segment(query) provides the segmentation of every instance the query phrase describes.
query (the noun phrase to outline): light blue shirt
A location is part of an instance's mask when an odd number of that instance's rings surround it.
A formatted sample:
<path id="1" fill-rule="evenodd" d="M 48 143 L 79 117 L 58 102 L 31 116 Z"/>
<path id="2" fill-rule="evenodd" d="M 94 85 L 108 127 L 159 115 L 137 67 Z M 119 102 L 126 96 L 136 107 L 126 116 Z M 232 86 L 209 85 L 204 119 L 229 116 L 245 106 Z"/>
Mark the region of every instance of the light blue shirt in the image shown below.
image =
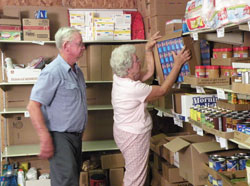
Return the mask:
<path id="1" fill-rule="evenodd" d="M 37 81 L 33 87 L 31 93 L 30 99 L 38 102 L 42 104 L 42 110 L 45 120 L 47 126 L 49 131 L 68 132 L 83 132 L 87 121 L 87 111 L 86 90 L 86 86 L 83 74 L 79 67 L 75 64 L 76 74 L 72 69 L 66 61 L 59 55 L 50 64 L 43 69 Z"/>

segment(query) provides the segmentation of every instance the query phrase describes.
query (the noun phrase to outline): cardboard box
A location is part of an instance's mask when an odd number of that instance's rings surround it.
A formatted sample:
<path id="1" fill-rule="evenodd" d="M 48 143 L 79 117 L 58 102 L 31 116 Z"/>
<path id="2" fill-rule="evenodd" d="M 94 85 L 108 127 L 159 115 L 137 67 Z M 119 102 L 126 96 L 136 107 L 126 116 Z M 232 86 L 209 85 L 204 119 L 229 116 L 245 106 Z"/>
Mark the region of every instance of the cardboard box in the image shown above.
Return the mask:
<path id="1" fill-rule="evenodd" d="M 116 168 L 114 169 L 110 169 L 109 172 L 109 180 L 110 186 L 119 186 L 123 185 L 124 169 L 125 168 Z"/>
<path id="2" fill-rule="evenodd" d="M 184 83 L 185 83 L 197 86 L 214 86 L 229 85 L 230 83 L 230 78 L 228 77 L 212 78 L 198 78 L 193 75 L 191 76 L 184 76 Z"/>
<path id="3" fill-rule="evenodd" d="M 43 180 L 29 180 L 25 181 L 25 185 L 28 186 L 50 186 L 51 184 L 51 183 L 50 179 L 45 179 Z"/>
<path id="4" fill-rule="evenodd" d="M 18 11 L 16 11 L 11 14 L 9 14 L 5 12 L 2 12 L 5 14 L 1 15 L 0 16 L 0 40 L 21 40 L 21 27 L 20 12 Z"/>
<path id="5" fill-rule="evenodd" d="M 166 134 L 162 133 L 159 134 L 154 136 L 153 135 L 150 139 L 150 149 L 156 153 L 157 155 L 161 156 L 162 152 L 162 148 L 163 144 L 167 143 L 166 142 L 165 140 Z"/>
<path id="6" fill-rule="evenodd" d="M 217 108 L 218 107 L 230 110 L 239 111 L 249 110 L 250 108 L 249 109 L 249 104 L 233 104 L 226 102 L 228 101 L 222 100 L 218 100 L 216 104 L 217 104 Z"/>
<path id="7" fill-rule="evenodd" d="M 163 16 L 170 15 L 176 15 L 180 14 L 180 15 L 184 16 L 185 11 L 187 2 L 188 0 L 147 0 L 137 0 L 137 3 L 138 9 L 143 16 L 154 16 L 159 15 Z"/>
<path id="8" fill-rule="evenodd" d="M 211 58 L 211 65 L 227 66 L 232 66 L 232 63 L 243 62 L 241 63 L 246 63 L 248 62 L 249 64 L 250 60 L 250 57 L 246 58 L 220 58 L 222 59 L 215 58 Z"/>
<path id="9" fill-rule="evenodd" d="M 50 21 L 50 30 L 51 40 L 54 40 L 54 36 L 57 31 L 60 27 L 69 26 L 68 13 L 68 7 L 58 6 L 4 6 L 3 9 L 4 14 L 13 15 L 13 13 L 18 12 L 16 11 L 20 12 L 22 18 L 35 18 L 35 16 L 34 12 L 38 11 L 39 10 L 47 10 L 48 14 L 48 18 Z M 53 44 L 52 46 L 55 48 Z M 30 45 L 33 46 L 35 45 Z M 41 51 L 40 54 L 41 56 Z"/>
<path id="10" fill-rule="evenodd" d="M 171 165 L 165 161 L 162 161 L 162 172 L 163 176 L 167 181 L 171 183 L 183 182 L 185 181 L 181 176 L 180 178 L 179 172 L 179 168 L 175 167 L 176 166 Z"/>
<path id="11" fill-rule="evenodd" d="M 195 73 L 195 66 L 199 65 L 199 61 L 196 60 L 196 55 L 194 46 L 192 38 L 190 36 L 184 37 L 182 37 L 182 32 L 172 32 L 174 33 L 169 33 L 165 35 L 165 36 L 158 40 L 157 41 L 156 46 L 157 45 L 157 43 L 161 43 L 161 42 L 175 38 L 179 38 L 182 39 L 183 44 L 191 51 L 192 55 L 191 59 L 188 62 L 189 74 L 194 75 Z M 164 77 L 160 60 L 160 55 L 158 52 L 157 46 L 156 48 L 155 46 L 154 51 L 155 63 L 156 67 L 157 77 L 160 84 L 162 84 L 164 81 Z"/>
<path id="12" fill-rule="evenodd" d="M 161 157 L 155 153 L 154 152 L 153 159 L 153 168 L 160 171 L 161 169 L 162 171 L 162 164 Z"/>
<path id="13" fill-rule="evenodd" d="M 164 186 L 193 186 L 187 182 L 172 183 L 168 182 L 162 175 L 160 178 L 161 184 L 159 185 Z"/>
<path id="14" fill-rule="evenodd" d="M 250 135 L 237 131 L 235 131 L 234 134 L 234 138 L 237 142 L 238 141 L 242 143 L 250 146 Z"/>
<path id="15" fill-rule="evenodd" d="M 8 83 L 9 82 L 21 82 L 19 83 L 24 82 L 22 83 L 29 82 L 36 82 L 41 72 L 41 69 L 9 69 L 11 70 L 7 70 Z"/>
<path id="16" fill-rule="evenodd" d="M 165 136 L 166 143 L 164 145 L 163 143 L 162 154 L 162 158 L 164 158 L 170 165 L 174 165 L 174 161 L 175 153 L 171 152 L 170 150 L 165 147 L 166 144 L 177 137 L 189 135 L 193 135 L 189 132 L 178 132 L 180 133 L 167 134 L 166 138 Z"/>
<path id="17" fill-rule="evenodd" d="M 80 177 L 79 186 L 88 186 L 89 185 L 88 172 L 80 172 Z"/>
<path id="18" fill-rule="evenodd" d="M 180 114 L 185 117 L 185 121 L 188 121 L 188 117 L 190 117 L 190 107 L 199 105 L 202 106 L 216 106 L 216 103 L 218 99 L 216 94 L 190 94 L 178 93 L 173 95 L 174 103 L 174 111 L 179 114 Z"/>
<path id="19" fill-rule="evenodd" d="M 122 154 L 120 153 L 118 154 L 102 155 L 101 158 L 101 163 L 102 169 L 120 168 L 124 167 L 125 166 L 125 162 Z"/>
<path id="20" fill-rule="evenodd" d="M 49 19 L 24 19 L 22 20 L 23 24 L 23 38 L 24 40 L 35 41 L 49 41 L 50 39 L 50 34 Z"/>
<path id="21" fill-rule="evenodd" d="M 165 33 L 166 25 L 166 21 L 168 21 L 174 19 L 182 19 L 183 17 L 183 15 L 180 15 L 176 14 L 177 15 L 158 16 L 151 16 L 143 17 L 146 36 L 147 39 L 151 37 L 152 35 L 158 31 L 160 31 L 159 35 L 164 36 L 166 32 Z"/>
<path id="22" fill-rule="evenodd" d="M 193 136 L 178 137 L 168 143 L 167 142 L 166 148 L 173 152 L 179 152 L 179 159 L 180 163 L 179 164 L 179 168 L 180 176 L 184 178 L 186 180 L 194 185 L 205 185 L 206 183 L 207 177 L 208 175 L 206 171 L 202 168 L 203 163 L 208 162 L 208 155 L 207 153 L 224 150 L 220 147 L 220 144 L 214 141 L 213 142 L 213 137 L 209 136 L 205 136 L 191 135 Z M 235 146 L 230 144 L 229 149 L 234 148 L 235 148 Z"/>
<path id="23" fill-rule="evenodd" d="M 249 95 L 250 89 L 250 84 L 246 84 L 238 83 L 233 82 L 232 85 L 232 91 L 236 93 L 246 94 Z"/>

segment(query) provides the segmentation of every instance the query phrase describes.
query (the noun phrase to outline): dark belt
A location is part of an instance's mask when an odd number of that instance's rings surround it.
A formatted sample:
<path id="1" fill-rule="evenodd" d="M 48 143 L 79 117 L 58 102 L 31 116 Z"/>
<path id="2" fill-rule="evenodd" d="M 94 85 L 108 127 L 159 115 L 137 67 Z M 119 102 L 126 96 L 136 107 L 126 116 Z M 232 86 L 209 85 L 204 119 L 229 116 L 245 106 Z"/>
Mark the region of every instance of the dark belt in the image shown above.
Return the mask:
<path id="1" fill-rule="evenodd" d="M 82 134 L 83 133 L 75 132 L 65 132 L 65 133 L 77 136 L 81 136 Z"/>

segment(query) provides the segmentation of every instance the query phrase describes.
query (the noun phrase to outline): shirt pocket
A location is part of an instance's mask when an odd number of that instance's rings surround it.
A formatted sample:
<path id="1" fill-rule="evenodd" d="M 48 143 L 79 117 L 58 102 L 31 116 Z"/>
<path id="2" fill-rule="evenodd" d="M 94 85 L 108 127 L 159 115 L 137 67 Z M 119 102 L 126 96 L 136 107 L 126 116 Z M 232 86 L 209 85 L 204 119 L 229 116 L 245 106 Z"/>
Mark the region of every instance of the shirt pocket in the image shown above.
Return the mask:
<path id="1" fill-rule="evenodd" d="M 80 90 L 79 88 L 76 84 L 68 82 L 66 82 L 58 89 L 58 93 L 60 96 L 67 97 L 78 97 L 79 92 L 80 94 Z"/>

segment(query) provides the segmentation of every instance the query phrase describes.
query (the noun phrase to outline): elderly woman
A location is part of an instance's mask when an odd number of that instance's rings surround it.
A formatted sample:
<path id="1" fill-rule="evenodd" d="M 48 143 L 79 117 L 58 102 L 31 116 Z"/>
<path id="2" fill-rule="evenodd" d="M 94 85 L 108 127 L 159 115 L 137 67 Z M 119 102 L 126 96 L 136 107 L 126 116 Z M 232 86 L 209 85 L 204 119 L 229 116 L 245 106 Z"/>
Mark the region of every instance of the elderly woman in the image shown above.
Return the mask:
<path id="1" fill-rule="evenodd" d="M 183 48 L 181 52 L 177 55 L 173 52 L 174 61 L 174 65 L 171 72 L 161 86 L 155 85 L 151 86 L 144 83 L 143 82 L 149 79 L 154 74 L 154 60 L 152 50 L 156 42 L 159 37 L 157 32 L 148 42 L 145 46 L 145 56 L 147 67 L 147 71 L 141 71 L 141 63 L 137 57 L 135 47 L 131 45 L 123 45 L 115 49 L 112 53 L 110 62 L 113 72 L 112 103 L 114 111 L 114 123 L 113 132 L 115 141 L 123 155 L 125 160 L 125 169 L 126 169 L 123 182 L 125 186 L 143 186 L 147 175 L 147 170 L 149 149 L 152 125 L 152 119 L 146 107 L 148 102 L 155 100 L 166 94 L 171 88 L 175 81 L 184 62 L 190 59 L 190 51 Z"/>

